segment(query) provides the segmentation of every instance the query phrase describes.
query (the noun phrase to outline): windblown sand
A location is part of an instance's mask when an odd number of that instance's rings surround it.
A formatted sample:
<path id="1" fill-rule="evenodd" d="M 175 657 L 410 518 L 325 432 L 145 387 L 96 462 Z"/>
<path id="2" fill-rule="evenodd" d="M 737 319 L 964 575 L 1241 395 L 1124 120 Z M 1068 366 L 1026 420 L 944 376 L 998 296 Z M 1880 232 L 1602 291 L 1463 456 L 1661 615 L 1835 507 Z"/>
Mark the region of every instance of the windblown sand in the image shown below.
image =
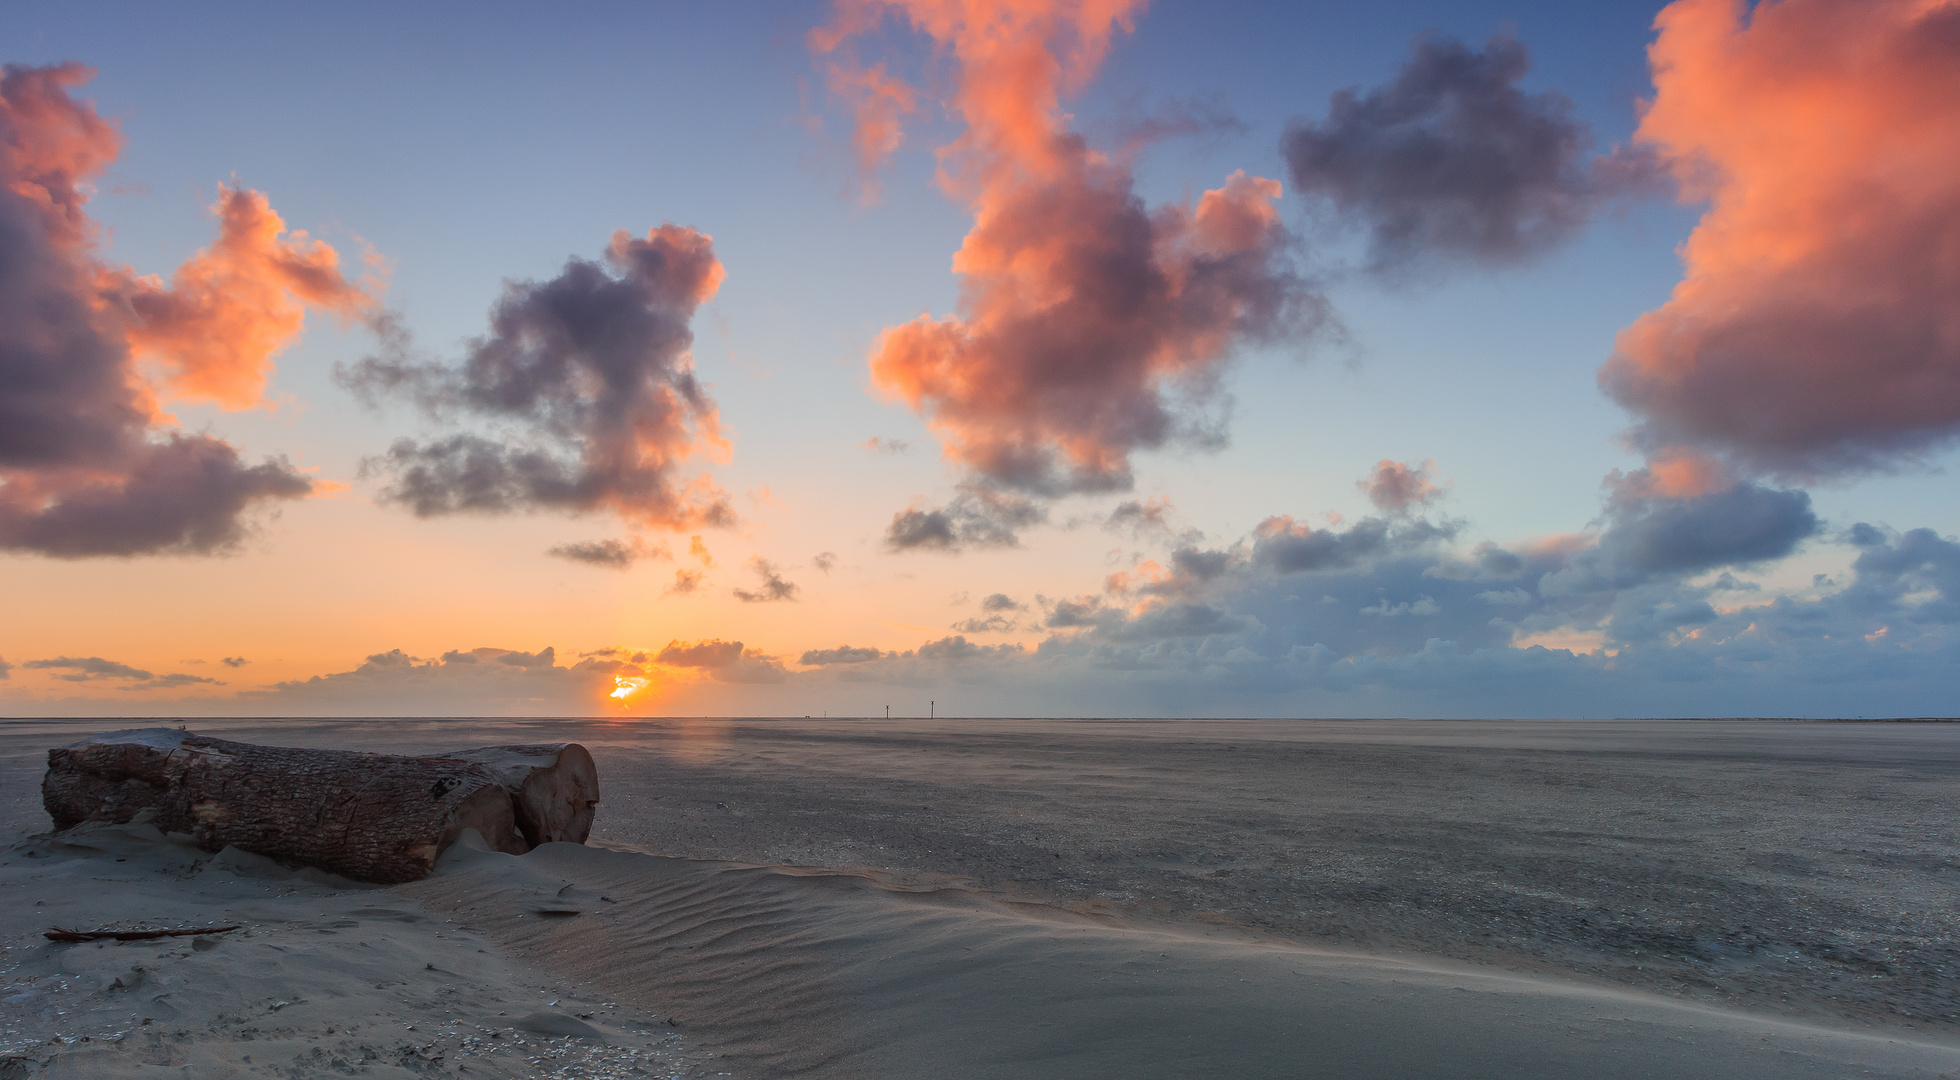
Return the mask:
<path id="1" fill-rule="evenodd" d="M 1094 1077 L 1960 1076 L 1960 847 L 1960 726 L 1942 724 L 890 721 L 455 721 L 194 723 L 225 738 L 419 753 L 466 742 L 581 741 L 595 752 L 604 794 L 591 847 L 550 845 L 522 858 L 457 848 L 427 881 L 382 890 L 174 845 L 141 825 L 47 838 L 36 791 L 45 748 L 118 723 L 14 722 L 0 727 L 0 825 L 16 842 L 0 858 L 7 988 L 0 992 L 0 1075 Z M 56 945 L 38 937 L 51 924 L 194 926 L 214 920 L 246 926 L 206 944 Z"/>

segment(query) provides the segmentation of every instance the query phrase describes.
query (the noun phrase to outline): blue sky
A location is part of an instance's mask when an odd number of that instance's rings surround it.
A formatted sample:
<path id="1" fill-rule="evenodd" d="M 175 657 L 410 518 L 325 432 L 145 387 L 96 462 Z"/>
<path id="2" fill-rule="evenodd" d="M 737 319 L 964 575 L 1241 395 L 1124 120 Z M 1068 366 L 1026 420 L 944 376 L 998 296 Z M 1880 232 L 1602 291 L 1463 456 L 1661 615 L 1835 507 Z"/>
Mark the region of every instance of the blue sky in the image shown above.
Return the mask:
<path id="1" fill-rule="evenodd" d="M 312 312 L 304 336 L 277 353 L 265 408 L 171 407 L 179 423 L 348 486 L 278 507 L 232 549 L 64 559 L 18 545 L 0 566 L 25 615 L 0 628 L 0 711 L 388 711 L 387 700 L 336 689 L 392 649 L 422 661 L 387 690 L 416 711 L 598 711 L 618 679 L 648 678 L 656 691 L 625 703 L 646 712 L 874 711 L 894 692 L 963 694 L 971 712 L 1425 713 L 1804 712 L 1952 711 L 1935 662 L 1955 648 L 1950 626 L 1932 623 L 1899 668 L 1849 663 L 1885 642 L 1825 647 L 1794 627 L 1776 661 L 1691 677 L 1653 657 L 1682 643 L 1621 641 L 1596 612 L 1563 612 L 1557 631 L 1471 645 L 1467 621 L 1365 643 L 1348 630 L 1300 630 L 1350 667 L 1340 680 L 1208 663 L 1243 648 L 1275 664 L 1273 596 L 1392 587 L 1421 602 L 1423 574 L 1490 542 L 1509 550 L 1611 528 L 1606 478 L 1647 461 L 1621 438 L 1634 419 L 1596 381 L 1620 330 L 1664 303 L 1683 275 L 1679 249 L 1707 208 L 1659 194 L 1619 200 L 1524 265 L 1457 265 L 1388 282 L 1365 272 L 1365 221 L 1297 192 L 1280 144 L 1289 122 L 1322 120 L 1335 91 L 1391 83 L 1424 33 L 1479 47 L 1501 32 L 1530 50 L 1522 92 L 1564 94 L 1599 154 L 1633 139 L 1658 4 L 1440 3 L 1217 5 L 1155 2 L 1065 107 L 1090 143 L 1112 149 L 1137 119 L 1199 113 L 1230 121 L 1149 145 L 1135 161 L 1135 192 L 1150 206 L 1191 201 L 1239 169 L 1287 183 L 1278 207 L 1300 264 L 1345 331 L 1235 342 L 1212 404 L 1229 438 L 1223 447 L 1137 450 L 1131 490 L 1037 500 L 1048 522 L 1020 529 L 1012 546 L 898 551 L 887 529 L 898 511 L 945 506 L 975 474 L 943 456 L 923 417 L 876 386 L 865 364 L 884 328 L 956 310 L 961 284 L 949 268 L 974 215 L 933 183 L 934 149 L 959 137 L 964 121 L 936 105 L 920 113 L 870 205 L 854 196 L 849 111 L 828 91 L 804 35 L 833 18 L 830 5 L 348 5 L 251 13 L 197 5 L 11 4 L 4 60 L 28 66 L 77 59 L 98 71 L 75 95 L 118 124 L 126 143 L 87 205 L 112 238 L 101 257 L 161 277 L 216 235 L 208 208 L 221 181 L 264 192 L 277 212 L 354 261 L 368 245 L 386 261 L 385 303 L 426 359 L 464 356 L 506 283 L 552 279 L 571 257 L 598 259 L 613 231 L 679 224 L 709 235 L 727 279 L 692 315 L 692 358 L 731 441 L 724 461 L 701 463 L 731 498 L 739 525 L 638 530 L 602 508 L 420 518 L 386 502 L 387 477 L 363 464 L 398 438 L 446 430 L 402 397 L 368 408 L 334 374 L 377 349 L 371 329 Z M 1714 607 L 1833 596 L 1863 548 L 1841 541 L 1853 523 L 1960 533 L 1949 439 L 1878 471 L 1739 481 L 1806 493 L 1818 523 L 1772 558 L 1703 560 L 1660 585 L 1614 586 L 1612 603 L 1685 603 L 1724 571 L 1758 586 Z M 1232 588 L 1176 596 L 1227 614 L 1220 633 L 1159 639 L 1157 659 L 1067 663 L 1130 631 L 1057 625 L 1055 602 L 1095 594 L 1141 621 L 1170 593 L 1117 595 L 1105 580 L 1180 549 L 1240 553 Z M 1260 523 L 1282 514 L 1337 536 L 1379 511 L 1356 485 L 1384 458 L 1421 468 L 1445 493 L 1409 512 L 1445 526 L 1445 536 L 1297 578 L 1253 558 Z M 919 653 L 996 592 L 1022 606 L 1013 631 L 965 634 L 975 646 L 1022 645 L 1023 678 Z M 891 30 L 863 44 L 938 100 L 960 76 L 921 36 Z M 475 682 L 442 653 L 483 648 L 532 654 L 556 648 L 539 688 Z M 761 682 L 654 659 L 670 642 L 743 641 Z M 617 570 L 545 556 L 552 545 L 633 535 L 670 552 Z M 1101 526 L 1119 503 L 1156 498 L 1174 507 L 1171 530 L 1127 536 Z M 1830 694 L 1790 694 L 1781 664 L 1814 667 L 1817 647 L 1848 662 Z M 759 557 L 799 587 L 794 601 L 746 603 Z M 153 673 L 149 684 L 55 666 L 23 665 L 61 658 L 111 660 Z M 882 655 L 852 667 L 797 663 L 805 652 L 845 644 Z M 1399 666 L 1366 688 L 1335 687 L 1361 666 Z M 1901 593 L 1916 617 L 1943 594 L 1925 582 Z M 704 572 L 703 592 L 675 595 L 676 570 Z M 904 441 L 907 453 L 867 452 L 870 438 Z M 160 684 L 171 670 L 219 682 Z M 714 566 L 686 554 L 700 533 Z M 1415 670 L 1454 648 L 1474 656 Z"/>

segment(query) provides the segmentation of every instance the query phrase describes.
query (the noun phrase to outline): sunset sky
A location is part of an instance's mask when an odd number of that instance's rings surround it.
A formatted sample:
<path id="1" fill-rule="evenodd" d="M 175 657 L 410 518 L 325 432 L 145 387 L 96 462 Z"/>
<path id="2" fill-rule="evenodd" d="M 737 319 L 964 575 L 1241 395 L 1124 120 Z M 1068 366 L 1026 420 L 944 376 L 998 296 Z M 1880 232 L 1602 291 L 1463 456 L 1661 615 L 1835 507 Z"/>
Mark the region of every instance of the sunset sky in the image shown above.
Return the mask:
<path id="1" fill-rule="evenodd" d="M 11 3 L 0 40 L 0 711 L 0 715 L 1055 715 L 1346 716 L 1951 715 L 1960 710 L 1960 123 L 1960 0 L 1520 0 L 1222 5 L 1140 0 L 838 0 L 819 4 L 332 5 L 255 14 L 199 5 Z"/>

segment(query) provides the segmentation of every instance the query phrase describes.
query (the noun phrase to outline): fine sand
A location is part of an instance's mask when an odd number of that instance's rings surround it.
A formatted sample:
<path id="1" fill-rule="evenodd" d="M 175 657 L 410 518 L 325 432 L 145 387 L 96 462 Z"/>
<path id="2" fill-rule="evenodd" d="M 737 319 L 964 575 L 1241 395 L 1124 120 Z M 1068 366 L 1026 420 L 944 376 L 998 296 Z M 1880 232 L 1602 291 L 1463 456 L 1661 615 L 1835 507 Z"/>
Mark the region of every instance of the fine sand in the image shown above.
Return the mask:
<path id="1" fill-rule="evenodd" d="M 1724 1077 L 1960 1075 L 1960 973 L 1953 930 L 1960 871 L 1960 725 L 924 721 L 586 721 L 211 722 L 193 728 L 230 738 L 418 753 L 465 742 L 577 740 L 594 750 L 604 794 L 591 846 L 548 845 L 522 859 L 458 846 L 429 880 L 384 890 L 175 845 L 142 824 L 45 837 L 35 789 L 46 747 L 116 724 L 0 724 L 0 901 L 7 985 L 0 993 L 0 1075 L 1094 1077 Z M 217 920 L 245 928 L 197 942 L 58 945 L 38 937 L 50 924 L 192 926 Z"/>

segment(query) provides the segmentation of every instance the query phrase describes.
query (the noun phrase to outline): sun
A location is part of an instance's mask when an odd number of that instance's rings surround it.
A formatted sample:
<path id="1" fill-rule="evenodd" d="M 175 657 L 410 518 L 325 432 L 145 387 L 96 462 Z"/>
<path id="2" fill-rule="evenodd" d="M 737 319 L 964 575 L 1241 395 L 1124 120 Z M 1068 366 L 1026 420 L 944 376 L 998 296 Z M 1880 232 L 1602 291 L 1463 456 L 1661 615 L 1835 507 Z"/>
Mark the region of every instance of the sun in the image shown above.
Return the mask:
<path id="1" fill-rule="evenodd" d="M 643 677 L 637 677 L 615 676 L 616 688 L 607 695 L 622 702 L 634 694 L 644 689 L 650 684 L 651 680 Z"/>

